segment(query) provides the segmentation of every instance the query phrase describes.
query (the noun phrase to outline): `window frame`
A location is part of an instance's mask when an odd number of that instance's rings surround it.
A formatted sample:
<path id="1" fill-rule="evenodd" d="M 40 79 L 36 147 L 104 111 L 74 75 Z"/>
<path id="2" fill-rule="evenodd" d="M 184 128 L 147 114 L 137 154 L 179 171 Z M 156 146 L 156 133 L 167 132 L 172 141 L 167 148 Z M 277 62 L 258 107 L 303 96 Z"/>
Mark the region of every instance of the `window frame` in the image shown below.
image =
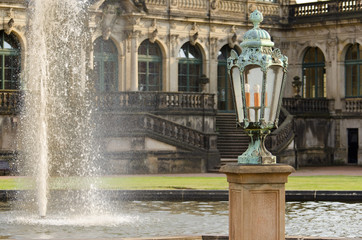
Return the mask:
<path id="1" fill-rule="evenodd" d="M 309 47 L 307 51 L 305 53 L 303 58 L 302 67 L 302 96 L 305 98 L 326 98 L 326 75 L 325 58 L 323 53 L 320 48 L 316 47 Z M 314 78 L 306 82 L 306 71 L 309 70 L 314 70 Z M 313 62 L 304 62 L 306 61 L 306 57 L 309 52 L 310 51 L 314 51 L 314 57 Z M 307 84 L 310 83 L 314 83 L 314 87 L 307 89 Z M 318 61 L 318 53 L 320 53 L 323 58 L 323 61 Z M 320 93 L 320 86 L 318 85 L 322 85 L 323 92 L 323 96 L 320 96 L 319 91 Z M 317 70 L 322 70 L 322 78 L 319 77 L 319 71 Z M 310 96 L 313 94 L 308 91 L 312 91 L 310 90 L 314 90 L 314 96 Z"/>
<path id="2" fill-rule="evenodd" d="M 227 44 L 225 44 L 219 51 L 218 57 L 217 60 L 218 64 L 217 65 L 217 81 L 218 103 L 218 111 L 221 112 L 235 112 L 234 102 L 233 97 L 232 91 L 231 84 L 229 77 L 227 65 L 227 60 L 230 55 L 231 50 L 233 50 L 240 54 L 240 52 L 236 47 L 232 48 Z M 225 97 L 224 95 L 225 101 L 225 108 L 227 109 L 221 109 L 221 103 L 220 99 L 221 91 L 221 78 L 224 77 L 224 84 L 223 88 L 225 91 Z M 220 75 L 219 68 L 223 68 L 224 70 L 224 76 Z M 219 59 L 220 54 L 227 57 L 224 59 Z M 228 107 L 230 104 L 230 108 Z"/>
<path id="3" fill-rule="evenodd" d="M 18 90 L 20 86 L 21 59 L 21 50 L 20 43 L 17 37 L 13 34 L 6 34 L 4 30 L 1 30 L 0 37 L 0 90 Z M 7 42 L 5 38 L 8 38 L 15 42 L 17 46 L 15 48 L 11 45 L 11 49 L 7 48 L 4 48 L 4 42 Z M 6 72 L 8 69 L 10 72 L 10 79 L 6 79 Z M 10 66 L 6 66 L 6 62 L 9 62 Z M 10 57 L 15 57 L 15 59 L 7 59 Z M 5 86 L 9 82 L 10 87 Z"/>
<path id="4" fill-rule="evenodd" d="M 362 96 L 362 91 L 361 87 L 362 83 L 361 77 L 362 79 L 362 52 L 360 51 L 361 45 L 358 43 L 354 44 L 351 44 L 348 48 L 345 55 L 345 98 L 361 98 Z M 354 66 L 356 66 L 356 81 L 357 85 L 356 87 L 357 91 L 357 95 L 353 95 L 353 88 L 354 90 L 353 81 L 353 74 L 351 74 L 351 78 L 347 80 L 348 74 L 348 67 L 353 67 Z M 356 59 L 347 59 L 348 55 L 352 49 L 353 47 L 357 47 L 357 54 Z M 351 85 L 350 89 L 351 91 L 351 95 L 348 94 L 348 89 L 347 87 L 350 80 Z M 352 71 L 354 70 L 351 68 L 351 72 Z"/>
<path id="5" fill-rule="evenodd" d="M 163 57 L 161 49 L 159 45 L 155 42 L 153 43 L 148 40 L 150 39 L 145 39 L 140 45 L 138 49 L 138 78 L 139 90 L 142 91 L 162 91 L 163 87 Z M 158 70 L 157 74 L 156 72 L 151 72 L 150 69 L 151 69 L 150 65 L 152 64 L 155 63 L 159 64 Z M 158 74 L 158 77 L 157 84 L 153 85 L 150 84 L 150 77 L 153 76 L 157 76 Z M 160 54 L 157 55 L 150 55 L 150 46 L 155 46 L 155 50 Z M 141 62 L 146 64 L 146 69 L 145 73 L 141 73 L 140 71 L 140 66 Z M 140 75 L 142 74 L 146 75 L 145 76 L 145 85 L 141 86 L 140 85 Z M 146 44 L 146 55 L 140 54 L 140 48 L 144 45 L 142 44 Z M 150 90 L 150 88 L 157 88 L 157 90 Z"/>
<path id="6" fill-rule="evenodd" d="M 201 49 L 196 45 L 191 45 L 191 43 L 189 42 L 185 42 L 187 43 L 183 44 L 179 51 L 179 52 L 186 48 L 186 57 L 178 57 L 178 91 L 183 92 L 199 92 L 201 91 L 200 84 L 196 85 L 192 85 L 190 79 L 195 76 L 196 80 L 194 81 L 198 82 L 203 72 L 203 57 L 201 51 Z M 196 51 L 200 57 L 201 58 L 197 58 L 193 59 L 189 58 L 190 49 L 191 47 L 195 48 Z M 180 78 L 182 77 L 186 77 L 186 85 L 180 85 Z M 198 69 L 198 73 L 192 74 L 191 76 L 190 72 L 191 72 L 193 67 L 199 68 Z M 184 68 L 182 67 L 185 66 L 186 72 L 186 73 L 181 72 L 180 70 Z M 185 87 L 185 90 L 181 89 Z M 196 91 L 191 91 L 191 90 L 195 90 Z"/>
<path id="7" fill-rule="evenodd" d="M 111 39 L 105 40 L 101 37 L 99 37 L 94 41 L 93 46 L 95 46 L 98 40 L 100 43 L 100 52 L 94 51 L 93 59 L 94 63 L 93 62 L 95 74 L 97 74 L 97 80 L 96 79 L 95 87 L 98 92 L 111 92 L 118 91 L 118 51 L 116 46 L 112 40 Z M 113 77 L 114 77 L 113 82 L 109 85 L 113 85 L 108 90 L 105 77 L 106 62 L 110 62 L 114 63 L 114 71 L 112 72 L 107 72 L 107 74 L 112 73 Z M 108 52 L 104 51 L 105 48 L 110 46 L 115 52 L 109 53 L 111 52 Z M 100 70 L 98 74 L 96 70 L 96 65 L 98 62 Z M 106 46 L 105 43 L 109 44 L 111 45 Z"/>

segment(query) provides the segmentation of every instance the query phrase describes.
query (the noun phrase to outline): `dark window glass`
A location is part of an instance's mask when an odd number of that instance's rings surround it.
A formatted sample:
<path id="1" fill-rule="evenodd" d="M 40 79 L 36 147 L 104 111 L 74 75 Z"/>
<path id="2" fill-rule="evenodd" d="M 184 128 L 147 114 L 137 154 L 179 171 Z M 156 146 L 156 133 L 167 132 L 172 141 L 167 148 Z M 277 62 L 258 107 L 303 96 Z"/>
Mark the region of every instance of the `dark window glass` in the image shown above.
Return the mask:
<path id="1" fill-rule="evenodd" d="M 13 34 L 7 35 L 4 31 L 0 31 L 0 70 L 1 74 L 0 79 L 0 83 L 1 89 L 18 89 L 19 85 L 19 76 L 21 64 L 20 61 L 20 45 L 15 35 Z"/>
<path id="2" fill-rule="evenodd" d="M 229 45 L 224 45 L 220 50 L 218 54 L 218 71 L 217 75 L 218 79 L 218 97 L 217 95 L 218 101 L 218 110 L 221 111 L 234 111 L 233 98 L 231 86 L 229 79 L 227 68 L 227 58 L 229 58 L 232 49 L 229 47 Z M 238 52 L 236 48 L 232 50 Z"/>
<path id="3" fill-rule="evenodd" d="M 359 44 L 350 45 L 346 53 L 345 64 L 345 93 L 346 97 L 362 97 L 362 70 L 361 47 Z"/>
<path id="4" fill-rule="evenodd" d="M 100 36 L 94 43 L 94 70 L 96 74 L 95 84 L 97 91 L 103 92 L 117 91 L 118 66 L 118 62 L 117 58 L 118 54 L 117 49 L 114 43 L 110 40 L 105 40 Z"/>
<path id="5" fill-rule="evenodd" d="M 141 43 L 138 49 L 138 67 L 139 65 L 138 73 L 139 71 L 138 78 L 139 78 L 138 82 L 140 91 L 162 91 L 162 55 L 160 47 L 157 43 L 152 43 L 147 39 Z"/>
<path id="6" fill-rule="evenodd" d="M 195 92 L 200 92 L 199 82 L 202 72 L 202 60 L 201 53 L 198 47 L 194 46 L 187 42 L 181 48 L 178 55 L 179 60 L 178 69 L 179 70 L 178 75 L 179 86 L 178 90 L 180 91 Z"/>
<path id="7" fill-rule="evenodd" d="M 310 47 L 305 54 L 302 67 L 303 71 L 303 79 L 302 77 L 303 85 L 303 97 L 308 98 L 321 98 L 326 97 L 326 81 L 325 60 L 324 55 L 320 49 L 316 47 Z"/>

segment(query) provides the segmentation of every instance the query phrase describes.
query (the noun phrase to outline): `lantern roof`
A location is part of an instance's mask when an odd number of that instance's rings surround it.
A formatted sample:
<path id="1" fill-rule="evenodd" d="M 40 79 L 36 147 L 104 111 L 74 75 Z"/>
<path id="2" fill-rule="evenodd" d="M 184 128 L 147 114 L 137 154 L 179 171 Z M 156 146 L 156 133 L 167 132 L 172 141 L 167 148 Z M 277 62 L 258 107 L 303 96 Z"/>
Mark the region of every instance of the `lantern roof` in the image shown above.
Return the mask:
<path id="1" fill-rule="evenodd" d="M 249 30 L 244 34 L 243 41 L 240 45 L 243 48 L 247 47 L 250 48 L 269 47 L 273 47 L 274 45 L 269 34 L 266 30 L 262 29 L 259 27 L 261 22 L 263 21 L 263 17 L 262 13 L 257 10 L 255 10 L 250 16 L 250 21 L 254 24 L 254 28 Z"/>

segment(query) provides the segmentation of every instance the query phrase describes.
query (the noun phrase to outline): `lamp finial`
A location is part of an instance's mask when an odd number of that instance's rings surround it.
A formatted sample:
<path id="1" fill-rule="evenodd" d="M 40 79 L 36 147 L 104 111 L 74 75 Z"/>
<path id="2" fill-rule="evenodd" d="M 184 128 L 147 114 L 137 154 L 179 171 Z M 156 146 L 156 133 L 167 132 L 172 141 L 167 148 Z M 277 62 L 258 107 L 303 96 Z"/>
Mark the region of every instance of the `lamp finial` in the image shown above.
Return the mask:
<path id="1" fill-rule="evenodd" d="M 259 27 L 260 23 L 263 21 L 263 16 L 261 12 L 257 10 L 255 10 L 251 13 L 250 18 L 250 20 L 253 24 L 254 25 L 254 29 L 260 28 Z"/>

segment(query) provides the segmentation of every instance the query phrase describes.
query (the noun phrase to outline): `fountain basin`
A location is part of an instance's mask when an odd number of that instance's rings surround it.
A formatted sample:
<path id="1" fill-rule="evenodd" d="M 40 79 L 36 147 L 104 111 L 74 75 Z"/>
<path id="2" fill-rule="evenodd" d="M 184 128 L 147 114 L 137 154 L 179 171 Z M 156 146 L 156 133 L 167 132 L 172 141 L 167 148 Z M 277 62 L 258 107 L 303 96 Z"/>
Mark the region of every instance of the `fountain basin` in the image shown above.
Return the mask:
<path id="1" fill-rule="evenodd" d="M 228 201 L 228 190 L 192 190 L 187 189 L 183 190 L 97 190 L 105 197 L 112 200 L 128 200 L 151 201 L 155 201 L 159 200 L 164 201 Z M 362 191 L 286 191 L 286 201 L 328 201 L 351 202 L 362 202 Z M 23 192 L 28 192 L 31 190 L 0 190 L 0 201 L 4 202 L 16 199 L 16 196 Z M 58 195 L 62 195 L 63 190 L 51 190 L 51 194 L 55 196 Z M 80 192 L 84 190 L 71 190 L 69 191 Z"/>
<path id="2" fill-rule="evenodd" d="M 18 239 L 41 238 L 45 239 L 54 238 L 62 239 L 69 238 L 77 239 L 102 238 L 157 238 L 161 236 L 187 236 L 181 239 L 192 239 L 210 236 L 228 236 L 228 201 L 207 202 L 203 201 L 186 201 L 182 202 L 168 201 L 112 201 L 112 211 L 91 215 L 73 214 L 64 214 L 64 206 L 50 206 L 47 217 L 43 219 L 38 216 L 36 212 L 30 213 L 20 209 L 16 210 L 12 206 L 14 202 L 0 203 L 0 238 L 14 238 Z M 360 227 L 362 207 L 362 203 L 320 202 L 287 202 L 286 207 L 286 236 L 307 236 L 316 238 L 322 236 L 330 239 L 345 238 L 352 239 L 360 237 Z"/>

